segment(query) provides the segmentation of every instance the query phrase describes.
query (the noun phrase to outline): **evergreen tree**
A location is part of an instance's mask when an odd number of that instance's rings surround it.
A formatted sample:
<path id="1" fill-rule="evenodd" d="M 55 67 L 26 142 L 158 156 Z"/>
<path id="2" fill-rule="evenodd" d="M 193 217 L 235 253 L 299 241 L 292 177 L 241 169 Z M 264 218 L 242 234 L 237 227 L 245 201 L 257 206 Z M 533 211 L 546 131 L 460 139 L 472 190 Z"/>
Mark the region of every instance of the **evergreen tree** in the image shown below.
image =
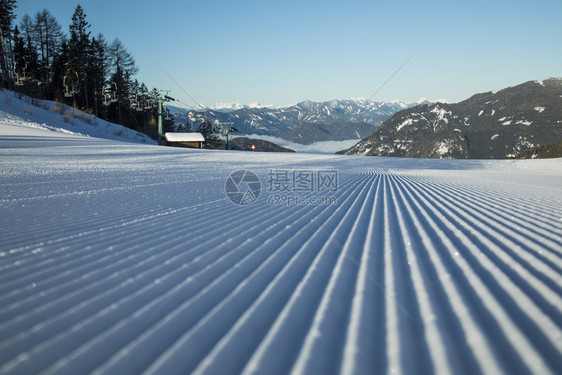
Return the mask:
<path id="1" fill-rule="evenodd" d="M 109 47 L 108 54 L 112 71 L 111 80 L 116 86 L 118 100 L 115 106 L 117 108 L 112 108 L 110 112 L 119 123 L 130 127 L 134 125 L 136 121 L 136 115 L 129 99 L 137 93 L 132 88 L 133 84 L 132 77 L 139 71 L 132 56 L 126 49 L 119 39 L 115 39 Z"/>
<path id="2" fill-rule="evenodd" d="M 205 139 L 205 148 L 215 148 L 219 147 L 220 141 L 219 143 L 218 130 L 209 120 L 205 119 L 200 125 L 198 131 L 202 134 Z"/>
<path id="3" fill-rule="evenodd" d="M 19 28 L 20 33 L 19 37 L 21 40 L 17 42 L 14 38 L 14 58 L 17 64 L 15 67 L 21 69 L 27 65 L 26 72 L 30 80 L 41 79 L 41 71 L 39 67 L 39 59 L 35 42 L 33 38 L 34 34 L 34 26 L 33 21 L 30 16 L 26 14 L 22 18 Z M 15 46 L 21 42 L 21 46 Z M 20 59 L 22 55 L 24 59 Z"/>
<path id="4" fill-rule="evenodd" d="M 26 54 L 25 45 L 23 39 L 20 35 L 19 31 L 18 26 L 15 26 L 13 33 L 14 47 L 13 46 L 14 62 L 14 73 L 16 77 L 16 85 L 23 85 L 23 79 L 28 77 L 29 72 L 28 67 L 26 60 Z"/>
<path id="5" fill-rule="evenodd" d="M 102 113 L 103 97 L 103 92 L 108 71 L 108 46 L 103 35 L 100 33 L 97 38 L 93 38 L 91 44 L 92 48 L 92 52 L 88 57 L 89 61 L 87 65 L 88 67 L 88 77 L 91 77 L 94 100 L 94 112 L 97 117 Z"/>
<path id="6" fill-rule="evenodd" d="M 90 39 L 90 25 L 86 20 L 86 14 L 81 6 L 78 4 L 72 18 L 72 22 L 69 27 L 70 37 L 68 44 L 67 65 L 67 70 L 66 75 L 69 80 L 76 80 L 79 82 L 73 82 L 78 86 L 79 92 L 77 97 L 77 101 L 81 107 L 89 108 L 89 81 L 87 66 L 88 61 L 87 57 L 91 50 Z"/>
<path id="7" fill-rule="evenodd" d="M 12 60 L 12 22 L 15 18 L 14 10 L 17 7 L 16 0 L 0 0 L 0 66 L 2 70 L 2 83 L 6 86 L 11 86 L 12 70 L 11 72 Z"/>
<path id="8" fill-rule="evenodd" d="M 63 41 L 60 48 L 60 52 L 55 55 L 50 72 L 51 79 L 50 80 L 49 95 L 58 100 L 62 98 L 64 91 L 63 80 L 67 73 L 67 69 L 68 55 L 69 53 L 67 43 L 66 41 Z"/>

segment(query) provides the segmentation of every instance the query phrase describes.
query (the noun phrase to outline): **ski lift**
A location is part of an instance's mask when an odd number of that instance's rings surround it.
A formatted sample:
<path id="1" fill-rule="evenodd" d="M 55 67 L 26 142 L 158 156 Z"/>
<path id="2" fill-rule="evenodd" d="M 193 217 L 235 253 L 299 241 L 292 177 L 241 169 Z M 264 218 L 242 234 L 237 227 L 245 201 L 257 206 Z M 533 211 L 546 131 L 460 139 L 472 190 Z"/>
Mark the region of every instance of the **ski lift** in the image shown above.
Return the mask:
<path id="1" fill-rule="evenodd" d="M 130 94 L 128 98 L 130 104 L 130 108 L 136 110 L 136 109 L 138 106 L 138 101 L 136 99 L 136 95 L 134 95 Z"/>
<path id="2" fill-rule="evenodd" d="M 25 72 L 28 66 L 26 62 L 25 65 L 22 71 L 22 74 L 18 74 L 17 69 L 17 63 L 14 63 L 14 73 L 16 77 L 16 80 L 15 85 L 18 86 L 23 86 L 25 81 L 29 79 L 29 77 L 27 77 Z"/>
<path id="3" fill-rule="evenodd" d="M 63 84 L 65 88 L 64 96 L 67 97 L 72 97 L 75 95 L 74 94 L 78 93 L 78 80 L 79 78 L 78 73 L 75 73 L 76 77 L 76 80 L 69 80 L 70 82 L 71 83 L 67 84 L 67 80 L 68 76 L 66 74 L 63 78 Z"/>
<path id="4" fill-rule="evenodd" d="M 166 105 L 164 103 L 162 106 L 162 115 L 166 116 L 163 118 L 168 121 L 171 120 L 170 113 Z"/>
<path id="5" fill-rule="evenodd" d="M 133 98 L 133 95 L 130 95 L 129 99 L 131 104 L 131 109 L 133 109 L 138 112 L 142 112 L 143 111 L 143 107 L 138 99 L 138 94 L 135 94 Z"/>
<path id="6" fill-rule="evenodd" d="M 106 89 L 104 89 L 103 92 L 103 100 L 102 104 L 106 106 L 108 106 L 110 103 L 111 92 Z"/>
<path id="7" fill-rule="evenodd" d="M 114 81 L 113 83 L 112 81 L 114 89 L 112 93 L 113 93 L 113 97 L 112 95 L 111 102 L 113 103 L 118 102 L 117 93 L 117 85 Z"/>
<path id="8" fill-rule="evenodd" d="M 118 101 L 118 99 L 116 96 L 117 90 L 117 86 L 115 82 L 108 82 L 107 85 L 108 85 L 103 91 L 104 96 L 103 101 L 103 105 L 107 106 Z"/>

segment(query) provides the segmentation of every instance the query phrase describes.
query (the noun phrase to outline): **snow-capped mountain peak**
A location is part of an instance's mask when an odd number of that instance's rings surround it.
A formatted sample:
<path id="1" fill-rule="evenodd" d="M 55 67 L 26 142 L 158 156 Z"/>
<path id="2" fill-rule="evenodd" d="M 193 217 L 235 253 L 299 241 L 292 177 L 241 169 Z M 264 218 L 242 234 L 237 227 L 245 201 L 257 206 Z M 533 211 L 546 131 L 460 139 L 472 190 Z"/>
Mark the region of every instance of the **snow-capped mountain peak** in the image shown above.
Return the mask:
<path id="1" fill-rule="evenodd" d="M 199 106 L 195 109 L 199 111 L 202 110 L 211 110 L 226 113 L 244 109 L 258 109 L 267 108 L 271 109 L 276 108 L 272 105 L 264 105 L 257 102 L 253 102 L 249 104 L 242 104 L 237 102 L 227 103 L 218 102 L 210 106 L 204 107 L 206 106 Z"/>

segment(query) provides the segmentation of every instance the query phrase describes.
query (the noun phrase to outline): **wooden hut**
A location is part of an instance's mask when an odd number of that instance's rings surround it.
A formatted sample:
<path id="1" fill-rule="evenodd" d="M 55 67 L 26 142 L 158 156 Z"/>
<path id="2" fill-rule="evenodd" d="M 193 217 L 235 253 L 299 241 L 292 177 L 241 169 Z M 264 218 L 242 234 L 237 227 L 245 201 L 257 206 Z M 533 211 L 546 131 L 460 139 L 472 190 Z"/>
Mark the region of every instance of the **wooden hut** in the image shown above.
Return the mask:
<path id="1" fill-rule="evenodd" d="M 202 134 L 198 133 L 176 133 L 168 132 L 164 134 L 165 144 L 169 146 L 179 147 L 198 148 L 202 148 L 205 141 L 205 139 Z"/>

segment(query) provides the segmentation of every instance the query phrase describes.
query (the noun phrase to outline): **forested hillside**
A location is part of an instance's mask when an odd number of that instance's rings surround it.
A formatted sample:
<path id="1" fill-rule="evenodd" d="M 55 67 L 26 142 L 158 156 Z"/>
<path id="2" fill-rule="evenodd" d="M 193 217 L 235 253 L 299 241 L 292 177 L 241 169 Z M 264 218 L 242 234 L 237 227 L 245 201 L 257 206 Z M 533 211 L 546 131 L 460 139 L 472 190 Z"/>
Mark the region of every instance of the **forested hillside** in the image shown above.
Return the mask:
<path id="1" fill-rule="evenodd" d="M 68 30 L 64 30 L 56 18 L 46 9 L 40 10 L 34 15 L 25 14 L 18 25 L 14 23 L 17 0 L 2 0 L 0 4 L 0 25 L 2 37 L 0 52 L 0 86 L 40 99 L 55 100 L 70 105 L 111 122 L 118 123 L 155 137 L 157 108 L 155 97 L 161 94 L 155 89 L 150 91 L 145 84 L 136 80 L 135 75 L 139 69 L 132 55 L 118 38 L 109 42 L 101 32 L 94 36 L 85 9 L 80 5 L 76 6 Z M 170 128 L 174 120 L 169 115 L 164 126 Z"/>

